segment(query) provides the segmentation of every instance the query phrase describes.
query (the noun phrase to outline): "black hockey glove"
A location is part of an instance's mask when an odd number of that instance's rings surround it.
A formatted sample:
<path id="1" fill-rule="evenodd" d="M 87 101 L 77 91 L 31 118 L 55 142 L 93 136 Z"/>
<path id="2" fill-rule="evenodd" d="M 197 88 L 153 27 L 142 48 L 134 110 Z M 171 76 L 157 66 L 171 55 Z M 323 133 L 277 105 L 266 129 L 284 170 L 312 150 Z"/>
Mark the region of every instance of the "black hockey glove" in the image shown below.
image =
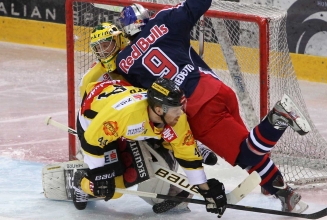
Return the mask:
<path id="1" fill-rule="evenodd" d="M 93 192 L 94 196 L 99 197 L 105 197 L 105 201 L 106 201 L 110 200 L 113 196 L 115 192 L 115 172 L 111 170 L 111 171 L 107 169 L 105 171 L 102 166 L 101 168 L 98 168 L 91 170 L 88 171 L 85 177 L 86 178 L 93 183 L 94 189 L 93 187 Z"/>
<path id="2" fill-rule="evenodd" d="M 223 183 L 222 183 L 215 179 L 210 179 L 207 181 L 208 187 L 209 185 L 209 190 L 202 190 L 198 188 L 199 193 L 210 203 L 206 205 L 207 212 L 218 214 L 218 218 L 221 218 L 226 208 L 227 200 Z"/>

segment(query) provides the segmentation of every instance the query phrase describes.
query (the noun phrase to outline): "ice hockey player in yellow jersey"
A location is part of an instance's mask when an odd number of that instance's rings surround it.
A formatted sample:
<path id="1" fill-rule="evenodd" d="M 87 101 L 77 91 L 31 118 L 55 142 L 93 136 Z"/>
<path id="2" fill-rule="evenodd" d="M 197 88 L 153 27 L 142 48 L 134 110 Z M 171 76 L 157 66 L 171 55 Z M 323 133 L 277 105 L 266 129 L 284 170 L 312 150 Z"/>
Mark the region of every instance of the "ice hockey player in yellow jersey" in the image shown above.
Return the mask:
<path id="1" fill-rule="evenodd" d="M 88 195 L 105 198 L 107 201 L 115 196 L 115 187 L 124 188 L 121 177 L 124 169 L 119 156 L 118 145 L 113 143 L 120 137 L 132 140 L 164 139 L 164 146 L 172 150 L 175 157 L 185 172 L 191 184 L 199 186 L 199 192 L 214 205 L 207 207 L 207 211 L 221 214 L 225 211 L 226 199 L 224 185 L 214 178 L 207 181 L 202 164 L 202 157 L 199 152 L 183 110 L 186 105 L 185 95 L 173 81 L 163 78 L 159 78 L 152 85 L 149 90 L 133 87 L 126 82 L 117 80 L 94 83 L 88 84 L 78 116 L 77 129 L 84 155 L 84 162 L 88 164 L 90 170 L 77 178 L 74 178 L 74 183 L 77 194 L 74 199 L 75 206 L 79 209 L 78 205 L 83 206 L 83 202 L 78 203 L 79 198 L 83 197 L 83 201 L 87 201 Z M 118 155 L 112 160 L 111 154 Z"/>

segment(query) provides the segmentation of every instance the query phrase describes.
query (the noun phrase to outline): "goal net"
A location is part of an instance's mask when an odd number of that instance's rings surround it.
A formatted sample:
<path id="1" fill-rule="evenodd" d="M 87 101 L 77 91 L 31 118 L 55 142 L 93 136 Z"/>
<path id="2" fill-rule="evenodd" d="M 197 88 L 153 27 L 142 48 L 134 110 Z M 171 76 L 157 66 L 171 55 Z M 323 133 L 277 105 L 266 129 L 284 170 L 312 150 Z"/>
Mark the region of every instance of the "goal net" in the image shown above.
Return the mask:
<path id="1" fill-rule="evenodd" d="M 300 136 L 291 129 L 288 129 L 273 150 L 271 155 L 274 161 L 280 169 L 288 183 L 301 184 L 327 182 L 327 144 L 312 122 L 303 99 L 289 53 L 287 42 L 286 27 L 286 12 L 276 8 L 213 0 L 211 8 L 198 22 L 191 33 L 192 46 L 203 58 L 210 67 L 215 71 L 222 81 L 236 92 L 239 102 L 241 115 L 248 129 L 253 128 L 285 93 L 289 95 L 308 119 L 313 131 L 305 136 Z M 96 60 L 89 46 L 91 30 L 97 25 L 104 22 L 110 22 L 115 24 L 119 27 L 117 20 L 123 5 L 131 5 L 133 1 L 121 0 L 82 0 L 78 1 L 66 0 L 68 86 L 69 126 L 75 128 L 75 115 L 81 101 L 79 96 L 78 85 L 82 76 Z M 150 0 L 141 3 L 144 7 L 150 9 L 150 15 L 161 9 L 166 5 L 177 5 L 180 0 Z M 77 143 L 74 137 L 70 134 L 70 159 L 74 159 L 76 155 L 75 147 Z"/>

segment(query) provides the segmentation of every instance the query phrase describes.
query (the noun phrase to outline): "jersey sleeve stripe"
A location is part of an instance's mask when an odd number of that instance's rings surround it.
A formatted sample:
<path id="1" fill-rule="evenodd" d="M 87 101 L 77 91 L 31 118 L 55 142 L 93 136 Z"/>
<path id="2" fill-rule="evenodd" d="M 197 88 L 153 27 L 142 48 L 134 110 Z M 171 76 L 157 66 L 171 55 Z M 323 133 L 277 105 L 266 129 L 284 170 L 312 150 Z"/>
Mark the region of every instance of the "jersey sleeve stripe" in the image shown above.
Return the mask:
<path id="1" fill-rule="evenodd" d="M 84 135 L 85 133 L 85 131 L 83 129 L 79 120 L 77 120 L 77 130 L 78 134 L 81 144 L 81 146 L 84 152 L 85 153 L 91 156 L 96 157 L 104 157 L 104 152 L 103 148 L 89 144 L 86 140 Z"/>
<path id="2" fill-rule="evenodd" d="M 202 169 L 203 168 L 202 164 L 202 160 L 187 161 L 179 158 L 176 158 L 178 162 L 180 165 L 181 166 L 185 169 L 191 169 L 189 170 L 196 169 L 200 169 L 198 168 Z"/>
<path id="3" fill-rule="evenodd" d="M 93 111 L 95 110 L 87 109 L 89 110 L 85 110 L 83 114 L 83 115 L 89 119 L 94 119 L 98 113 L 99 112 Z"/>

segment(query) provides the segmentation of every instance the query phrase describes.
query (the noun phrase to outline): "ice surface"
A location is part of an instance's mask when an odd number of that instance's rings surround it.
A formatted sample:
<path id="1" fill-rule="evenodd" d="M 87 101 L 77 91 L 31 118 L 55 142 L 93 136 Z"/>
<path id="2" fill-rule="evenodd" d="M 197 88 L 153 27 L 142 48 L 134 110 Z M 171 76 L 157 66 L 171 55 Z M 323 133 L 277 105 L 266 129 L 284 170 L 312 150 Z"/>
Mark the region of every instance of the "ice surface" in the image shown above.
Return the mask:
<path id="1" fill-rule="evenodd" d="M 119 199 L 106 202 L 100 201 L 89 203 L 87 209 L 83 211 L 76 210 L 71 202 L 53 201 L 45 198 L 42 192 L 41 171 L 45 163 L 68 161 L 68 134 L 54 127 L 44 125 L 43 121 L 46 116 L 51 116 L 60 123 L 67 124 L 66 50 L 62 50 L 0 42 L 0 162 L 0 219 L 79 219 L 163 219 L 167 220 L 174 219 L 216 219 L 215 215 L 207 213 L 202 205 L 189 204 L 191 212 L 170 212 L 158 215 L 152 212 L 152 207 L 138 197 L 126 195 Z M 300 85 L 312 119 L 322 135 L 327 139 L 327 84 L 300 81 Z M 234 168 L 220 159 L 220 164 L 213 167 L 205 167 L 208 177 L 215 177 L 224 182 L 227 190 L 233 190 L 248 174 L 239 168 Z M 308 202 L 310 206 L 306 213 L 314 212 L 327 207 L 327 189 L 312 190 L 302 189 L 301 193 L 304 201 Z M 276 199 L 260 194 L 260 187 L 258 187 L 239 204 L 265 208 L 280 209 L 280 202 Z M 240 211 L 228 209 L 222 219 L 260 220 L 265 219 L 298 219 Z"/>

